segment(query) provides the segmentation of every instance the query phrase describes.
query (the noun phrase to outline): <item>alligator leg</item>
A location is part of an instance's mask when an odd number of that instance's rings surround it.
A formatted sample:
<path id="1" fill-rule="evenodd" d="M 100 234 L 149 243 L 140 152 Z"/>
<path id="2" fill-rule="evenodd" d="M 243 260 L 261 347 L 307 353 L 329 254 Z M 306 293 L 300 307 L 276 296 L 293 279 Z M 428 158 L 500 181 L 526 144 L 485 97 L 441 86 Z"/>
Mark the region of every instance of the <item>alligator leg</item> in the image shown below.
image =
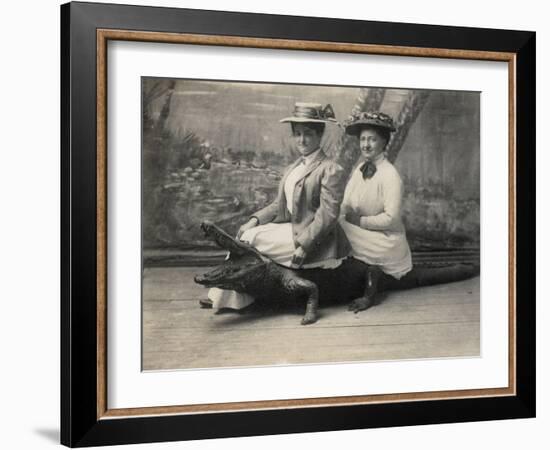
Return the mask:
<path id="1" fill-rule="evenodd" d="M 376 266 L 369 266 L 366 272 L 365 291 L 363 296 L 353 300 L 347 309 L 356 313 L 367 309 L 374 305 L 378 286 L 378 282 L 383 272 Z"/>
<path id="2" fill-rule="evenodd" d="M 301 322 L 302 325 L 306 325 L 311 324 L 316 322 L 318 318 L 318 310 L 319 298 L 318 289 L 315 283 L 307 281 L 307 291 L 308 299 L 306 305 L 306 311 L 304 316 Z"/>
<path id="3" fill-rule="evenodd" d="M 305 314 L 301 321 L 301 325 L 308 325 L 316 322 L 318 318 L 319 295 L 317 285 L 309 280 L 294 277 L 287 280 L 285 284 L 288 291 L 295 298 L 307 298 L 306 309 Z"/>

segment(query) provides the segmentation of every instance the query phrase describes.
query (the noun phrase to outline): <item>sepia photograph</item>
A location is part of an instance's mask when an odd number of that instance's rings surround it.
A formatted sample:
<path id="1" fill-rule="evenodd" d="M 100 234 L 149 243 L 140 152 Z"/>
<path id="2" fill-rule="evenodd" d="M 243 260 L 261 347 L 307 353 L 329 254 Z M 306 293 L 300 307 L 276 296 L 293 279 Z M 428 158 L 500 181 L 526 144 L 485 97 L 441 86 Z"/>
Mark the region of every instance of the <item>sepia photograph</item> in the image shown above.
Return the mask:
<path id="1" fill-rule="evenodd" d="M 398 7 L 377 16 L 373 9 L 321 10 L 320 4 L 297 11 L 276 5 L 272 11 L 207 9 L 70 2 L 57 9 L 57 54 L 61 57 L 58 104 L 60 112 L 60 127 L 53 127 L 62 147 L 56 171 L 26 159 L 50 177 L 60 174 L 59 265 L 56 269 L 60 301 L 57 320 L 60 351 L 57 372 L 58 401 L 59 439 L 65 446 L 87 446 L 245 438 L 266 441 L 335 434 L 335 442 L 349 441 L 347 432 L 380 435 L 438 427 L 482 425 L 469 441 L 450 439 L 445 428 L 438 443 L 455 442 L 460 448 L 495 435 L 492 425 L 501 420 L 520 419 L 537 417 L 536 291 L 536 156 L 536 34 L 526 22 L 503 23 L 500 16 L 453 14 L 451 22 L 415 5 L 416 19 Z M 28 256 L 21 256 L 25 275 L 15 291 L 25 293 L 29 275 Z M 36 217 L 36 206 L 54 210 L 51 201 L 34 202 L 29 209 Z M 502 443 L 519 442 L 508 432 Z M 42 192 L 29 186 L 30 198 Z M 57 91 L 41 88 L 32 95 Z"/>
<path id="2" fill-rule="evenodd" d="M 338 85 L 314 85 L 218 80 L 142 77 L 141 228 L 142 260 L 142 371 L 339 363 L 436 358 L 480 357 L 480 92 Z"/>

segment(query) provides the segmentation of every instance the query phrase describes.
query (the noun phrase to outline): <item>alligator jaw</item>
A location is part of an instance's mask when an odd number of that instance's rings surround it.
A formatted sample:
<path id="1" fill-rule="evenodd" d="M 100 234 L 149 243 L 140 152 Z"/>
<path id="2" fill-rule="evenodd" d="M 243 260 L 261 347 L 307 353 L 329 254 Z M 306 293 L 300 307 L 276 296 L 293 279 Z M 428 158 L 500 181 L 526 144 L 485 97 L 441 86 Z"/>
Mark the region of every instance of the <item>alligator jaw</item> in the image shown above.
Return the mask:
<path id="1" fill-rule="evenodd" d="M 219 246 L 229 251 L 229 257 L 222 263 L 205 274 L 197 275 L 194 279 L 196 283 L 207 287 L 217 287 L 223 289 L 235 290 L 239 292 L 246 292 L 247 286 L 250 284 L 258 283 L 258 278 L 262 276 L 265 271 L 265 268 L 271 261 L 268 257 L 264 256 L 251 245 L 233 238 L 212 222 L 206 221 L 201 224 L 201 228 L 207 237 L 214 240 Z"/>
<path id="2" fill-rule="evenodd" d="M 233 253 L 240 255 L 248 252 L 248 246 L 240 242 L 233 238 L 220 228 L 213 223 L 208 221 L 204 221 L 206 222 L 201 223 L 201 228 L 205 234 L 205 236 L 213 240 L 221 247 L 228 250 Z"/>
<path id="3" fill-rule="evenodd" d="M 221 247 L 229 251 L 230 253 L 241 256 L 246 255 L 254 255 L 263 262 L 267 262 L 268 259 L 247 243 L 239 241 L 228 234 L 212 222 L 208 221 L 201 222 L 201 227 L 206 237 L 212 239 Z"/>
<path id="4" fill-rule="evenodd" d="M 203 275 L 196 275 L 194 278 L 195 283 L 200 284 L 205 284 L 206 282 L 207 281 L 205 276 Z"/>

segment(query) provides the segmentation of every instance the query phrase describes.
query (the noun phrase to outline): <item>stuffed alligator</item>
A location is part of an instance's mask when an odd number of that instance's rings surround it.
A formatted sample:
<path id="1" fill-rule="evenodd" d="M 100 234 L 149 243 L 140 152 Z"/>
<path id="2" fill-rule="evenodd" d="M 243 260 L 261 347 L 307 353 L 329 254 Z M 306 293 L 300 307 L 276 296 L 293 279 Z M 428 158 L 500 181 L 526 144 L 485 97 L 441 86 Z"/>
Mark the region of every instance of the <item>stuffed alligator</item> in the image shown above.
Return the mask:
<path id="1" fill-rule="evenodd" d="M 219 246 L 229 251 L 229 256 L 223 263 L 207 273 L 194 277 L 195 282 L 206 287 L 215 287 L 249 294 L 258 299 L 280 302 L 285 301 L 306 301 L 306 312 L 300 324 L 305 325 L 317 322 L 317 311 L 320 303 L 337 300 L 341 302 L 362 298 L 369 290 L 369 273 L 373 268 L 353 258 L 348 258 L 336 269 L 291 269 L 276 263 L 248 244 L 235 239 L 211 222 L 202 222 L 201 227 L 206 237 L 213 239 Z M 479 268 L 472 264 L 454 263 L 423 264 L 416 264 L 410 273 L 398 280 L 388 276 L 383 276 L 378 280 L 377 292 L 439 284 L 462 280 L 475 276 L 479 273 Z"/>

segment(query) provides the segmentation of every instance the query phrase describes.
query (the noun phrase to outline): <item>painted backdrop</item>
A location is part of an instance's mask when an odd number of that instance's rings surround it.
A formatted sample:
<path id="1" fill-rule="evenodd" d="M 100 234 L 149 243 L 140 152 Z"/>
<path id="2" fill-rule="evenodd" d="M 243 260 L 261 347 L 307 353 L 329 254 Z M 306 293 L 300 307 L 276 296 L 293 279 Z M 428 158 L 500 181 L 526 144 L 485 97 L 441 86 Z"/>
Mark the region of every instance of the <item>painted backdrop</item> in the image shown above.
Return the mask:
<path id="1" fill-rule="evenodd" d="M 297 157 L 290 136 L 290 126 L 278 121 L 290 114 L 296 101 L 331 104 L 339 121 L 343 121 L 353 109 L 382 111 L 391 115 L 400 126 L 401 133 L 391 144 L 390 154 L 405 183 L 404 220 L 412 251 L 441 250 L 479 250 L 480 187 L 480 95 L 476 92 L 438 91 L 253 83 L 155 78 L 142 78 L 142 200 L 142 236 L 145 259 L 159 251 L 188 251 L 212 248 L 214 243 L 204 240 L 198 225 L 204 219 L 213 220 L 233 235 L 249 215 L 273 200 L 283 169 Z M 340 126 L 329 124 L 322 144 L 326 152 L 351 171 L 358 153 L 356 139 L 343 137 Z"/>

